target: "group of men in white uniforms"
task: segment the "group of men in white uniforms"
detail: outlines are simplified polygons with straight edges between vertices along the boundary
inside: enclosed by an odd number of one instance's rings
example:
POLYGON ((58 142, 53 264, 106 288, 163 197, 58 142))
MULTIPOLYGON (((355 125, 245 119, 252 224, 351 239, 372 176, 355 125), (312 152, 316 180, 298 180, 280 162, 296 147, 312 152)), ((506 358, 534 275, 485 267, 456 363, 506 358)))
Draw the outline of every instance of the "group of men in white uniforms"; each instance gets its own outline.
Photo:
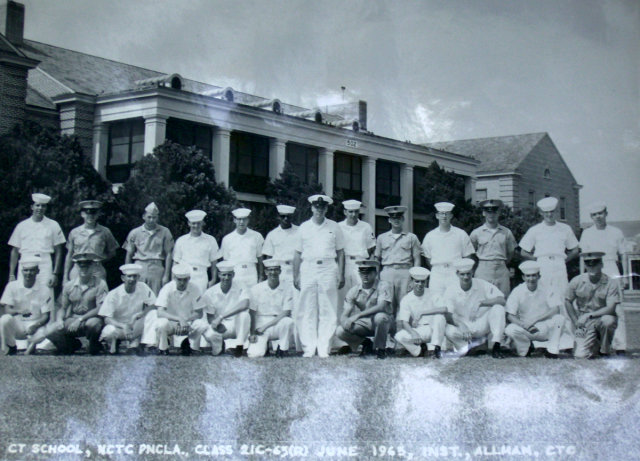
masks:
MULTIPOLYGON (((203 232, 205 211, 193 210, 185 214, 191 231, 174 242, 169 230, 158 224, 159 209, 152 203, 145 208, 143 225, 131 231, 125 243, 126 261, 121 267, 123 284, 107 294, 93 294, 104 275, 95 265, 114 251, 109 231, 96 223, 94 210, 99 209, 99 202, 87 201, 80 205, 85 226, 73 236, 76 247, 92 250, 67 256, 64 279, 69 288, 78 287, 72 300, 83 307, 72 317, 95 312, 96 321, 91 322, 92 342, 95 351, 95 331, 101 322, 99 340, 107 343, 110 353, 117 353, 119 344, 126 339, 130 348, 142 351, 142 345, 166 354, 172 335, 186 336, 180 345, 184 354, 198 353, 202 343, 210 345, 215 356, 231 343, 236 355, 264 356, 270 341, 278 356, 286 355, 292 343, 306 356, 328 357, 334 344, 344 353, 360 345, 384 359, 391 337, 413 356, 428 352, 439 358, 448 341, 460 354, 487 338, 495 357, 502 357, 501 344, 511 340, 519 356, 530 353, 531 341, 548 341, 547 350, 552 357, 558 354, 557 334, 575 329, 578 321, 571 316, 565 262, 578 255, 578 243, 568 225, 555 221, 556 199, 549 197, 538 202, 544 221, 532 227, 520 241, 523 257, 532 259, 519 266, 526 281, 511 294, 508 266, 517 246, 511 231, 498 223, 500 200, 487 200, 481 203, 486 222, 469 235, 451 224, 453 204, 443 202, 435 204, 438 227, 426 234, 421 244, 416 235, 403 230, 405 206, 385 207, 391 228, 376 239, 369 224, 359 220, 360 201, 343 201, 346 219, 339 224, 325 217, 332 198, 321 194, 309 197, 313 217, 296 227, 291 221, 295 208, 287 205, 277 205, 281 224, 265 238, 248 227, 251 210, 242 207, 233 211, 235 230, 224 237, 219 248, 215 238, 203 232), (82 283, 67 279, 71 266, 85 264, 92 261, 93 274, 85 275, 82 283), (420 266, 424 257, 431 270, 420 266)), ((50 292, 61 265, 64 233, 43 214, 48 196, 33 194, 33 223, 20 223, 10 241, 12 280, 19 261, 22 276, 24 264, 38 260, 38 282, 50 292), (25 239, 32 227, 43 229, 25 239)), ((68 317, 64 309, 55 319, 42 308, 37 322, 25 329, 7 318, 2 325, 3 349, 13 352, 12 335, 30 336, 48 323, 46 332, 56 339, 64 329, 66 350, 77 349, 75 335, 86 320, 68 317)), ((606 225, 606 206, 597 203, 591 211, 596 225, 579 243, 584 248, 614 241, 604 253, 604 272, 612 273, 620 247, 618 231, 606 225)), ((579 304, 580 292, 570 301, 579 304)), ((614 345, 617 350, 624 350, 624 344, 614 345)))

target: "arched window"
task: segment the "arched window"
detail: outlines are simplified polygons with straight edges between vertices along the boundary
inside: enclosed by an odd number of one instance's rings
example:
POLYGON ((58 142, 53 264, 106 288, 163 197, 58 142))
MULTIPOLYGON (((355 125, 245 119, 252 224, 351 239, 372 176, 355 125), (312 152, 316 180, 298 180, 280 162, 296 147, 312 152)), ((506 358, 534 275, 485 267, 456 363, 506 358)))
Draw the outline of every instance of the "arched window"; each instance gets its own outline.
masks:
POLYGON ((544 171, 544 178, 547 179, 551 179, 551 173, 549 168, 546 168, 544 171))

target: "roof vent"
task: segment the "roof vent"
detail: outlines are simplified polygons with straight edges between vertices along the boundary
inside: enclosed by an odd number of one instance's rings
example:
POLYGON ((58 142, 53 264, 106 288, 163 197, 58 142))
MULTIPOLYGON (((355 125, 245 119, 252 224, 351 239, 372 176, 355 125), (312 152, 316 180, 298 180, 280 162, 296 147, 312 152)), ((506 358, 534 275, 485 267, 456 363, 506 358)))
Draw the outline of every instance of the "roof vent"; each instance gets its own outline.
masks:
POLYGON ((355 132, 359 132, 360 128, 360 124, 359 121, 354 119, 349 119, 351 120, 340 120, 329 122, 327 123, 331 126, 343 128, 350 128, 355 132))
POLYGON ((282 105, 279 99, 271 99, 269 100, 265 100, 248 104, 253 107, 262 108, 270 108, 274 113, 281 114, 282 112, 282 105))
POLYGON ((181 90, 183 85, 182 77, 179 74, 175 73, 173 74, 169 74, 135 81, 135 85, 139 88, 162 87, 172 88, 174 89, 181 90))
POLYGON ((230 102, 233 102, 235 98, 235 94, 234 90, 230 87, 225 87, 227 88, 206 91, 201 94, 212 97, 220 99, 224 99, 230 102))

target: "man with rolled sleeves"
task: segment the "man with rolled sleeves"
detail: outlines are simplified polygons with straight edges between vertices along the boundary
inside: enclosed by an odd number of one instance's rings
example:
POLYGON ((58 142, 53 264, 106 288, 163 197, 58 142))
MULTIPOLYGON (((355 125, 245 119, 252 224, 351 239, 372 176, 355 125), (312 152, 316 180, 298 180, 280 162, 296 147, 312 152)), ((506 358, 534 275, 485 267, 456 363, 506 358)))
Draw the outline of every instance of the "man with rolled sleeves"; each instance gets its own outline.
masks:
POLYGON ((266 354, 269 341, 277 341, 275 356, 281 358, 288 356, 290 341, 293 335, 294 322, 291 317, 292 306, 293 302, 292 287, 288 285, 280 284, 279 279, 281 262, 275 259, 268 259, 264 263, 267 279, 251 288, 250 293, 249 311, 251 316, 251 332, 247 354, 251 358, 262 357, 266 354))
POLYGON ((533 350, 532 341, 548 341, 547 348, 547 358, 558 358, 561 338, 566 319, 561 313, 556 300, 540 287, 538 282, 540 278, 540 265, 534 261, 525 261, 518 266, 524 277, 524 282, 516 287, 507 300, 506 309, 508 324, 505 329, 505 335, 512 340, 518 355, 522 357, 530 355, 533 350))
POLYGON ((475 273, 475 277, 488 281, 499 288, 507 298, 511 290, 510 283, 510 273, 507 265, 514 255, 517 243, 511 231, 507 228, 499 224, 498 220, 503 201, 496 199, 490 199, 479 202, 479 205, 485 218, 485 223, 471 232, 470 239, 475 249, 479 261, 475 273))
POLYGON ((500 346, 505 328, 505 298, 498 288, 484 280, 473 277, 474 259, 464 258, 455 262, 454 266, 459 281, 457 285, 449 286, 443 296, 443 301, 451 315, 452 323, 447 325, 445 331, 446 338, 451 341, 458 353, 465 355, 470 348, 482 343, 487 334, 489 345, 493 342, 492 353, 493 358, 503 358, 500 346))
POLYGON ((72 354, 81 348, 81 343, 77 338, 83 335, 89 339, 89 353, 94 356, 103 351, 99 339, 104 324, 102 319, 98 316, 99 309, 109 290, 105 281, 95 273, 95 266, 100 260, 97 254, 91 253, 75 253, 73 257, 73 264, 77 267, 78 275, 70 280, 64 287, 61 296, 61 307, 56 319, 60 328, 46 337, 56 346, 59 352, 65 354, 72 354))
POLYGON ((387 214, 391 229, 377 237, 375 252, 375 256, 381 265, 380 280, 388 282, 391 286, 393 291, 392 313, 394 317, 401 299, 407 294, 410 279, 409 268, 420 266, 420 242, 415 234, 403 230, 404 218, 407 207, 403 206, 389 206, 384 209, 387 214))
MULTIPOLYGON (((34 341, 31 337, 36 337, 39 331, 45 328, 53 312, 53 299, 50 288, 45 284, 37 284, 37 278, 41 262, 40 258, 34 255, 26 255, 21 258, 21 267, 22 275, 21 280, 15 280, 8 283, 0 299, 0 304, 4 309, 4 313, 0 318, 0 344, 2 352, 7 355, 13 355, 17 353, 16 339, 29 339, 29 344, 28 351, 32 351, 38 341, 34 341)), ((44 339, 44 334, 40 340, 44 339)))
MULTIPOLYGON (((390 284, 377 278, 377 273, 380 263, 376 260, 361 259, 356 261, 361 281, 349 290, 345 299, 344 307, 336 333, 337 338, 347 343, 349 348, 353 351, 358 345, 363 344, 361 357, 373 350, 378 359, 386 359, 386 343, 392 320, 392 308, 393 290, 390 284), (373 344, 368 337, 373 336, 373 344)), ((341 349, 341 353, 349 351, 341 349)))
POLYGON ((158 224, 159 210, 153 201, 145 207, 143 215, 144 224, 132 230, 128 235, 123 247, 126 251, 125 263, 130 264, 134 262, 142 267, 142 271, 139 275, 141 281, 150 287, 156 295, 164 284, 168 283, 171 277, 172 254, 174 242, 173 237, 168 228, 158 224))
POLYGON ((145 322, 142 342, 150 346, 157 344, 158 350, 161 355, 169 355, 169 337, 173 335, 186 335, 180 346, 182 355, 191 355, 194 351, 199 352, 200 348, 200 338, 208 326, 196 322, 202 315, 201 292, 197 285, 190 281, 191 268, 181 265, 174 265, 172 268, 173 280, 162 287, 155 302, 157 309, 149 312, 145 318, 145 322), (149 334, 151 329, 155 330, 155 335, 149 334))
POLYGON ((173 252, 173 263, 188 267, 190 271, 190 280, 203 292, 210 286, 214 284, 216 279, 216 268, 215 263, 218 259, 219 248, 216 239, 203 231, 204 220, 206 212, 199 210, 192 210, 184 214, 188 221, 190 232, 178 238, 175 244, 173 252), (210 271, 210 280, 207 272, 210 271))
MULTIPOLYGON (((584 230, 582 233, 579 244, 581 251, 588 251, 592 248, 598 248, 605 252, 603 259, 603 271, 610 279, 617 280, 621 288, 621 274, 618 265, 620 258, 624 253, 624 236, 621 230, 607 223, 607 206, 605 202, 599 201, 590 205, 588 209, 594 225, 584 230)), ((612 340, 612 346, 621 356, 626 352, 626 324, 625 320, 624 309, 620 303, 616 308, 616 314, 618 321, 617 327, 612 340)))
POLYGON ((154 305, 157 296, 146 283, 140 281, 140 277, 144 270, 143 266, 136 264, 127 264, 120 266, 123 284, 110 291, 105 298, 97 314, 104 319, 105 325, 102 331, 100 339, 106 341, 109 346, 109 354, 118 354, 118 343, 122 340, 129 340, 128 347, 130 351, 143 352, 139 345, 143 332, 144 318, 154 305))
POLYGON ((451 224, 453 215, 452 210, 456 206, 448 202, 439 202, 434 205, 439 226, 427 233, 422 241, 422 251, 431 269, 429 283, 429 290, 432 296, 440 296, 450 287, 459 287, 459 282, 454 264, 457 260, 470 257, 475 253, 473 245, 469 237, 465 231, 451 224))
POLYGON ((251 320, 249 312, 249 293, 234 283, 234 271, 235 265, 229 261, 220 261, 217 265, 220 282, 210 288, 204 293, 201 303, 203 307, 205 316, 193 323, 197 327, 204 321, 207 327, 202 335, 211 346, 212 355, 216 356, 223 352, 225 340, 234 339, 236 344, 234 353, 235 357, 241 357, 249 336, 251 320))
POLYGON ((338 290, 344 286, 344 238, 341 230, 336 222, 325 217, 328 207, 333 201, 327 195, 318 194, 308 197, 312 210, 312 218, 300 225, 300 234, 294 258, 294 286, 300 290, 300 298, 296 323, 303 352, 303 357, 313 357, 317 351, 318 357, 325 358, 329 356, 331 343, 337 324, 338 290))
POLYGON ((445 315, 447 311, 446 307, 434 305, 434 300, 426 289, 427 279, 431 271, 422 267, 414 267, 409 270, 414 289, 402 298, 396 320, 397 325, 395 338, 413 357, 418 357, 422 351, 421 344, 427 344, 428 350, 433 350, 433 358, 441 359, 441 349, 445 336, 446 320, 445 315))
POLYGON ((538 201, 537 205, 543 217, 543 221, 531 227, 525 234, 519 244, 523 259, 530 260, 536 260, 540 266, 540 284, 543 289, 558 296, 558 301, 562 302, 561 297, 566 291, 568 284, 568 277, 566 267, 566 263, 579 255, 578 242, 570 226, 556 221, 555 214, 558 201, 555 197, 547 197, 538 201))
POLYGON ((611 279, 602 271, 604 252, 598 251, 581 253, 587 272, 574 277, 571 281, 566 292, 565 304, 567 312, 575 328, 575 335, 574 358, 591 358, 599 352, 600 355, 609 355, 612 337, 616 327, 617 321, 615 314, 616 305, 620 302, 620 294, 619 287, 616 281, 611 279))
POLYGON ((63 246, 66 240, 61 228, 57 222, 45 216, 46 208, 52 197, 39 193, 35 193, 31 196, 33 203, 31 207, 32 213, 31 217, 18 223, 10 237, 8 244, 11 246, 9 278, 10 282, 16 280, 16 267, 18 267, 17 278, 21 281, 22 273, 20 262, 24 257, 35 257, 40 259, 37 283, 53 288, 57 285, 59 276, 62 272, 63 260, 63 246), (52 270, 52 254, 54 259, 52 270))
POLYGON ((345 246, 344 248, 345 256, 345 286, 339 291, 338 316, 340 316, 346 293, 354 286, 361 282, 356 261, 362 259, 368 259, 373 255, 376 245, 376 239, 369 223, 360 220, 359 216, 361 208, 361 202, 356 200, 347 200, 342 202, 346 219, 338 223, 343 233, 345 246))
POLYGON ((261 234, 253 230, 248 228, 249 220, 249 216, 252 210, 245 208, 240 208, 232 211, 234 218, 235 230, 228 234, 222 239, 219 254, 225 261, 231 261, 235 267, 234 283, 242 288, 249 288, 257 284, 263 278, 263 272, 261 262, 262 248, 264 240, 261 234))
POLYGON ((64 268, 64 278, 65 284, 76 276, 77 270, 74 266, 74 261, 73 256, 78 253, 94 253, 98 258, 93 265, 93 271, 101 279, 106 280, 106 272, 101 262, 110 259, 114 256, 119 245, 110 230, 106 227, 98 224, 99 213, 102 206, 102 202, 95 200, 88 200, 79 202, 83 224, 71 230, 67 244, 67 253, 64 268))

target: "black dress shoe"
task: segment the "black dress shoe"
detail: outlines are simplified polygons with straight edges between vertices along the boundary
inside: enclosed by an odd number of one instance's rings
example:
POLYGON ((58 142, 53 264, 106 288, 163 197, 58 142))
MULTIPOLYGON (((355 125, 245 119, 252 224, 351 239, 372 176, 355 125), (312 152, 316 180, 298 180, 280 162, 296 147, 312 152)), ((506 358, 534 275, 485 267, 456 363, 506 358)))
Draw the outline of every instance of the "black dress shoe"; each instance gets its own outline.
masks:
POLYGON ((439 346, 435 346, 433 357, 435 359, 441 359, 442 357, 441 347, 439 346))
POLYGON ((284 358, 288 356, 288 350, 286 351, 281 350, 279 346, 278 347, 275 353, 276 358, 284 358))
POLYGON ((239 345, 235 347, 234 352, 234 357, 239 358, 243 356, 244 349, 242 345, 239 345))
POLYGON ((531 357, 534 352, 535 352, 535 348, 533 344, 534 343, 530 343, 530 345, 526 354, 525 357, 531 357))
POLYGON ((368 338, 366 338, 362 343, 362 349, 360 353, 360 357, 361 356, 371 355, 373 352, 373 345, 372 341, 368 338))
POLYGON ((181 355, 186 356, 192 355, 191 354, 192 350, 190 346, 190 343, 188 338, 186 338, 181 342, 180 347, 181 351, 181 355))
POLYGON ((17 346, 7 346, 6 356, 7 355, 17 355, 17 346))
POLYGON ((558 354, 554 354, 547 351, 546 351, 544 355, 546 358, 553 359, 557 359, 559 358, 558 354))
POLYGON ((341 346, 336 353, 336 355, 347 355, 351 353, 351 347, 346 345, 345 346, 341 346))
POLYGON ((500 343, 495 342, 493 347, 492 350, 492 357, 497 359, 501 359, 505 357, 504 356, 502 352, 500 347, 500 343))
POLYGON ((626 356, 626 350, 617 350, 616 353, 617 356, 621 356, 622 357, 626 356))
POLYGON ((387 357, 387 353, 385 349, 384 348, 380 348, 376 350, 376 358, 379 359, 386 359, 387 357))

